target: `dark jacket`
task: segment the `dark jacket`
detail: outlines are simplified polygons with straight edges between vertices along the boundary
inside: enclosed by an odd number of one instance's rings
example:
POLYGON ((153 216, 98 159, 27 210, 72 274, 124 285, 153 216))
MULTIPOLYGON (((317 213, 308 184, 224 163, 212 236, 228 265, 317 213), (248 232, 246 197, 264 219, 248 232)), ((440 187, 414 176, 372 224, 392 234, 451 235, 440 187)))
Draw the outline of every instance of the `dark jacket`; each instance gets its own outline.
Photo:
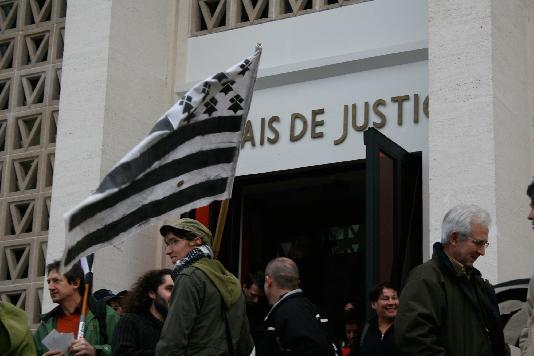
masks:
POLYGON ((176 276, 169 312, 166 318, 156 350, 156 355, 180 355, 211 356, 230 355, 227 333, 231 336, 232 346, 237 356, 250 355, 253 348, 253 343, 249 330, 248 321, 245 313, 245 301, 241 288, 241 283, 216 260, 203 258, 186 268, 176 276), (225 316, 228 323, 228 330, 226 326, 225 316))
POLYGON ((163 325, 163 322, 157 319, 148 312, 141 315, 128 313, 122 316, 115 329, 112 342, 112 355, 133 355, 142 356, 154 355, 157 342, 158 342, 163 325))
POLYGON ((396 356, 399 354, 395 345, 394 332, 394 325, 391 325, 383 335, 378 327, 378 322, 377 317, 373 317, 364 328, 359 353, 360 356, 396 356))
POLYGON ((325 319, 321 320, 320 314, 318 308, 307 299, 303 294, 302 290, 298 289, 283 296, 270 310, 265 320, 265 331, 260 345, 256 347, 256 356, 263 356, 289 355, 308 356, 318 356, 333 355, 333 347, 329 340, 327 328, 325 324, 325 319))
POLYGON ((264 328, 264 319, 269 309, 266 302, 263 303, 261 302, 256 305, 246 305, 246 312, 249 324, 250 332, 256 346, 260 343, 264 328))
MULTIPOLYGON (((84 337, 96 350, 98 356, 111 355, 111 341, 115 327, 119 319, 118 314, 110 307, 106 305, 105 312, 105 324, 106 330, 100 330, 100 324, 98 320, 94 315, 90 309, 86 319, 84 337)), ((48 351, 48 349, 42 344, 42 340, 56 327, 56 322, 57 318, 62 311, 61 307, 57 306, 56 308, 41 317, 41 322, 34 335, 34 340, 38 356, 48 351)))
POLYGON ((478 356, 497 356, 506 355, 509 351, 504 339, 498 308, 493 289, 487 280, 482 279, 479 271, 473 267, 469 275, 454 268, 441 243, 435 243, 432 259, 414 269, 410 274, 408 281, 401 294, 400 304, 395 322, 395 339, 402 354, 417 356, 423 355, 478 356))

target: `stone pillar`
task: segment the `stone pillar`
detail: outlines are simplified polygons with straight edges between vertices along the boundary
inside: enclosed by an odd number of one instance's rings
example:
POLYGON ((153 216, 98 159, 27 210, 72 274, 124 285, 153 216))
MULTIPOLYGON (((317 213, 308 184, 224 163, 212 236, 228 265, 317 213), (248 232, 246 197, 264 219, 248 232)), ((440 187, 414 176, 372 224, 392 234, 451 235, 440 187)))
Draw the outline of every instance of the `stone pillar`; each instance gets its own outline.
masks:
POLYGON ((449 208, 458 203, 475 203, 488 210, 493 220, 490 235, 491 246, 475 265, 492 283, 527 276, 531 273, 534 248, 530 223, 526 220, 528 201, 525 192, 532 175, 531 125, 528 86, 527 0, 504 2, 497 0, 485 0, 473 2, 454 1, 429 1, 429 93, 431 104, 429 126, 429 216, 431 243, 440 239, 442 217, 449 208))
MULTIPOLYGON (((65 240, 63 214, 86 198, 95 190, 102 178, 118 160, 148 133, 154 123, 174 101, 172 87, 175 56, 177 2, 172 0, 147 1, 143 0, 95 0, 69 2, 67 14, 59 126, 58 130, 47 262, 62 256, 65 240)), ((120 249, 108 248, 97 252, 94 265, 95 289, 107 287, 115 291, 129 288, 134 279, 143 272, 161 265, 161 242, 155 228, 146 235, 127 242, 120 249)), ((52 305, 45 290, 44 312, 52 305)))

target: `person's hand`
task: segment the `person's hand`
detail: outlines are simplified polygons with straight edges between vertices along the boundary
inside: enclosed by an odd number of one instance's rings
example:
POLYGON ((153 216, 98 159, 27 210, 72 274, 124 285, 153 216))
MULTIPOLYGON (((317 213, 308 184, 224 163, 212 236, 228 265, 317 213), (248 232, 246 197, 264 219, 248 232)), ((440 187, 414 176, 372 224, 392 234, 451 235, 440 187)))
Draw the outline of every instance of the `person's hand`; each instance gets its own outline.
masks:
POLYGON ((89 343, 84 338, 80 338, 78 339, 73 341, 68 351, 72 354, 76 356, 95 356, 96 354, 96 349, 89 343))
POLYGON ((43 356, 65 356, 63 352, 59 350, 50 350, 43 354, 43 356))

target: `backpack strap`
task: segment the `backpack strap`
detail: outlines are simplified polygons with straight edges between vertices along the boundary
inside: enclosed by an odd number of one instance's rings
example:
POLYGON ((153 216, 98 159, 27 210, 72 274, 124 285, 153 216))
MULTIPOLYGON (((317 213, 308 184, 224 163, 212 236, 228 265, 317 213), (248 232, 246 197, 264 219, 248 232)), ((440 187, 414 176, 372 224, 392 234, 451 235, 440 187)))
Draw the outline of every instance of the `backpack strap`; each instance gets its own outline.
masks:
POLYGON ((221 307, 224 318, 225 324, 225 330, 227 345, 229 356, 233 356, 237 355, 234 349, 232 337, 227 315, 227 311, 222 296, 219 290, 219 293, 221 297, 221 307))
POLYGON ((228 351, 230 356, 235 356, 236 354, 234 349, 233 344, 231 333, 226 311, 224 310, 223 310, 225 322, 226 334, 227 343, 228 347, 228 351))

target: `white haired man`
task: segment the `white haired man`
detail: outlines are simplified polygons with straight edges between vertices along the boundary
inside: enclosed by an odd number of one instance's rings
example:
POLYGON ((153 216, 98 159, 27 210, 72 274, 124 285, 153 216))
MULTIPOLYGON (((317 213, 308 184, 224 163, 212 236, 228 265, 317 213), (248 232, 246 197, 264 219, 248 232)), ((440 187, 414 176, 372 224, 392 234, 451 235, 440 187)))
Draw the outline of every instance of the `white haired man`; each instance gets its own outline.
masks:
POLYGON ((442 241, 435 243, 432 259, 415 268, 411 273, 406 285, 401 293, 400 304, 395 321, 395 338, 402 355, 450 355, 461 356, 484 355, 509 355, 509 349, 505 343, 498 308, 493 289, 487 280, 482 279, 481 274, 473 265, 480 256, 484 256, 486 249, 489 245, 488 236, 491 219, 487 211, 475 205, 459 205, 454 207, 445 214, 442 224, 442 241))

